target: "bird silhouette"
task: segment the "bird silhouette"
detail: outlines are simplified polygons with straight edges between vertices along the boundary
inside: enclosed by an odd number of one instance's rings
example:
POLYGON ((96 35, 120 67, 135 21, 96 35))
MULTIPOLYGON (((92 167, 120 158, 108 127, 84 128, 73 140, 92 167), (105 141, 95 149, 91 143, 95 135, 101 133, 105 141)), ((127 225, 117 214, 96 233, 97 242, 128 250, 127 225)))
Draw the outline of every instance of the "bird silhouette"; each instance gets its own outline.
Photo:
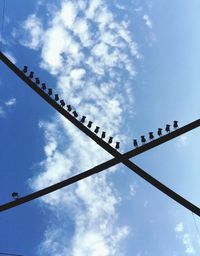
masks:
POLYGON ((118 149, 120 148, 120 142, 116 142, 116 144, 115 148, 118 149))
POLYGON ((67 110, 70 112, 72 110, 71 105, 67 105, 67 110))
POLYGON ((165 130, 165 131, 169 133, 170 131, 170 126, 171 125, 167 124, 165 130))
POLYGON ((83 124, 85 122, 86 118, 86 116, 82 116, 81 121, 83 124))
POLYGON ((108 143, 111 144, 113 140, 113 137, 109 137, 108 143))
POLYGON ((174 129, 177 129, 178 127, 178 121, 174 121, 173 125, 174 129))
POLYGON ((75 111, 72 112, 75 118, 79 117, 78 116, 78 113, 75 111))
POLYGON ((89 120, 87 127, 90 128, 92 127, 92 123, 94 122, 90 121, 89 120))
POLYGON ((65 105, 65 104, 64 100, 60 100, 60 103, 63 108, 65 105))
POLYGON ((23 71, 25 73, 27 73, 28 69, 28 67, 26 66, 24 66, 23 71))
POLYGON ((100 127, 96 126, 95 130, 93 131, 97 134, 99 131, 100 127))
POLYGON ((34 76, 34 72, 32 70, 29 75, 29 77, 31 80, 34 76))
POLYGON ((145 136, 141 136, 141 142, 144 144, 146 141, 145 136))
POLYGON ((103 131, 101 137, 103 140, 106 136, 106 132, 103 131))
POLYGON ((55 101, 58 101, 59 99, 59 98, 58 94, 55 94, 55 101))
POLYGON ((51 88, 49 88, 48 91, 48 95, 51 96, 52 94, 53 93, 51 88))
POLYGON ((13 192, 12 195, 13 199, 16 199, 14 200, 19 199, 19 195, 18 192, 13 192))
POLYGON ((40 84, 40 81, 38 77, 35 78, 35 83, 38 84, 40 84))
POLYGON ((134 147, 138 147, 138 144, 136 139, 133 139, 133 143, 134 147))
POLYGON ((155 139, 154 138, 153 132, 149 132, 149 139, 151 140, 155 139))
POLYGON ((158 136, 162 136, 162 128, 158 128, 158 133, 157 131, 158 136))
POLYGON ((44 83, 43 82, 41 86, 42 90, 46 90, 46 84, 44 83))

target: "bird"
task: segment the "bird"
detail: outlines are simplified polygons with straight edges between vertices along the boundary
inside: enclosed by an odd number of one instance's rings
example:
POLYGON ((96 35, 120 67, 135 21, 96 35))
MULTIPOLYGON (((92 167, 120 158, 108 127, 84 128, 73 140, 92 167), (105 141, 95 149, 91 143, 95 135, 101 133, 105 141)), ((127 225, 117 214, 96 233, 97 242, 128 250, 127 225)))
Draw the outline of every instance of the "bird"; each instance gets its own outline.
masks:
POLYGON ((81 121, 83 124, 85 122, 86 116, 82 116, 81 121))
POLYGON ((178 127, 178 121, 174 121, 173 125, 174 129, 177 129, 178 127))
POLYGON ((55 94, 55 101, 58 101, 59 99, 59 98, 58 94, 55 94))
POLYGON ((12 195, 13 199, 15 200, 19 199, 19 195, 18 192, 13 192, 12 195))
POLYGON ((34 72, 32 70, 29 75, 29 78, 32 79, 34 75, 34 72))
POLYGON ((63 108, 65 105, 65 104, 64 100, 60 100, 60 103, 63 108))
POLYGON ((103 140, 106 136, 106 133, 107 132, 103 131, 101 137, 103 140))
POLYGON ((133 139, 133 145, 136 147, 138 147, 138 144, 136 139, 133 139))
POLYGON ((141 138, 141 142, 144 144, 146 141, 145 136, 142 135, 141 138))
POLYGON ((170 132, 170 126, 171 125, 167 124, 165 130, 166 132, 170 132))
POLYGON ((48 94, 49 96, 52 95, 52 89, 50 87, 48 90, 48 94))
POLYGON ((91 121, 89 121, 87 127, 90 128, 91 128, 93 122, 91 121))
POLYGON ((108 143, 111 144, 113 140, 113 137, 109 137, 108 143))
POLYGON ((120 142, 116 142, 116 144, 115 148, 118 149, 120 148, 120 142))
POLYGON ((71 105, 67 105, 67 110, 70 112, 72 110, 71 105))
POLYGON ((40 84, 40 81, 38 77, 35 78, 35 83, 38 84, 40 84))
POLYGON ((28 69, 28 67, 26 66, 24 66, 23 71, 25 73, 27 73, 28 69))
POLYGON ((100 127, 96 126, 95 130, 93 131, 97 134, 99 131, 100 127))
POLYGON ((46 84, 44 83, 43 82, 41 86, 42 90, 46 90, 46 84))
POLYGON ((158 128, 157 134, 159 135, 157 136, 162 136, 162 128, 158 128))
POLYGON ((154 138, 153 132, 149 132, 149 139, 151 140, 155 139, 154 138))
POLYGON ((75 118, 79 117, 78 116, 78 113, 75 111, 72 112, 75 118))

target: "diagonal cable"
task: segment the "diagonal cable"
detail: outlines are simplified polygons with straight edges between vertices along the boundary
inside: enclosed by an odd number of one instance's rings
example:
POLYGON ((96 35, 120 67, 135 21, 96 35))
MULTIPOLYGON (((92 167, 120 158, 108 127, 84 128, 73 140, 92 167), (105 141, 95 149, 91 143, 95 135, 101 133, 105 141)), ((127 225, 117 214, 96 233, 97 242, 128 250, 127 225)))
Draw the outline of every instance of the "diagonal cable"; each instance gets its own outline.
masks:
MULTIPOLYGON (((160 182, 128 159, 123 155, 117 151, 91 131, 87 128, 80 122, 72 116, 63 108, 59 105, 51 98, 44 92, 20 70, 1 52, 0 55, 1 60, 19 77, 36 92, 43 98, 52 106, 82 131, 103 148, 109 153, 115 157, 119 162, 121 162, 148 182, 168 196, 183 206, 199 216, 200 216, 200 209, 195 205, 190 202, 160 182)), ((5 209, 6 205, 5 203, 5 207, 1 206, 0 211, 5 209)), ((7 209, 12 208, 8 206, 9 202, 7 205, 7 209)), ((19 200, 21 199, 17 199, 17 201, 19 200)))

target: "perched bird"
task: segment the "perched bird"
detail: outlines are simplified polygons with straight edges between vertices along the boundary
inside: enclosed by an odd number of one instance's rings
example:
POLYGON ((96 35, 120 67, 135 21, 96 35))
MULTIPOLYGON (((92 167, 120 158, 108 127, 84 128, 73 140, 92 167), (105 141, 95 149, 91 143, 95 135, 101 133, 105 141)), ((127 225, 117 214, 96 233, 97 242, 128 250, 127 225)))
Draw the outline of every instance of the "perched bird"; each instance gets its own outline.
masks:
POLYGON ((178 121, 174 121, 173 125, 174 129, 177 129, 178 127, 178 121))
POLYGON ((99 131, 100 127, 96 126, 95 130, 93 131, 97 134, 99 131))
POLYGON ((59 98, 58 94, 55 94, 55 101, 58 101, 59 99, 59 98))
POLYGON ((101 137, 103 140, 106 136, 106 132, 103 131, 101 137))
POLYGON ((113 137, 109 137, 108 143, 111 144, 113 141, 113 137))
POLYGON ((116 144, 115 148, 118 149, 120 148, 120 142, 116 142, 116 144))
POLYGON ((166 132, 170 132, 170 126, 171 125, 167 124, 165 130, 166 132))
POLYGON ((60 103, 63 108, 65 105, 65 104, 64 100, 60 100, 60 103))
POLYGON ((31 71, 29 75, 29 78, 32 79, 34 75, 34 72, 31 71))
POLYGON ((158 133, 157 131, 158 136, 162 136, 162 128, 158 128, 158 133))
POLYGON ((141 136, 141 142, 144 144, 146 141, 145 136, 141 136))
POLYGON ((133 139, 133 143, 134 147, 138 147, 138 144, 136 139, 133 139))
POLYGON ((90 128, 91 128, 93 122, 91 121, 89 121, 87 127, 90 128))
POLYGON ((28 67, 26 66, 24 66, 23 71, 25 73, 27 73, 28 69, 28 67))
POLYGON ((149 132, 149 139, 151 140, 155 139, 154 138, 153 132, 149 132))
POLYGON ((67 105, 67 110, 70 112, 72 110, 71 105, 67 105))
POLYGON ((78 116, 78 113, 75 111, 72 112, 75 118, 79 117, 78 116))
POLYGON ((18 192, 13 192, 12 195, 13 199, 15 199, 15 200, 19 198, 19 196, 18 192))
POLYGON ((43 82, 41 86, 42 90, 46 90, 46 84, 44 83, 43 82))
POLYGON ((83 124, 85 122, 86 116, 82 116, 81 121, 83 124))
POLYGON ((51 88, 49 88, 48 90, 48 94, 50 97, 53 93, 51 88))
POLYGON ((38 84, 40 84, 40 81, 38 77, 35 78, 35 83, 38 84))

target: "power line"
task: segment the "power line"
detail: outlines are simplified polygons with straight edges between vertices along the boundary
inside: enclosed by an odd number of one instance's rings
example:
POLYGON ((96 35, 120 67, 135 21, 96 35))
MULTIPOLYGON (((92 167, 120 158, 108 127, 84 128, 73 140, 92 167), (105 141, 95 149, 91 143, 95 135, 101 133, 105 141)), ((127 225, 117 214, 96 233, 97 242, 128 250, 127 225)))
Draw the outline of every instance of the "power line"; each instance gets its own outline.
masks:
MULTIPOLYGON (((122 162, 125 165, 130 169, 152 185, 177 202, 194 213, 200 216, 200 209, 195 205, 190 202, 163 184, 132 162, 128 159, 124 157, 124 155, 120 153, 90 130, 74 117, 63 108, 54 100, 37 86, 37 84, 35 83, 20 70, 1 52, 0 55, 2 61, 19 77, 27 84, 44 99, 61 114, 71 122, 78 128, 103 148, 109 153, 115 157, 116 161, 122 162)), ((30 197, 36 196, 37 192, 20 199, 15 200, 24 203, 32 199, 30 197)), ((0 207, 0 211, 2 211, 14 207, 13 201, 0 207)), ((199 125, 200 120, 197 120, 199 125)), ((52 188, 53 185, 49 187, 52 188)))

